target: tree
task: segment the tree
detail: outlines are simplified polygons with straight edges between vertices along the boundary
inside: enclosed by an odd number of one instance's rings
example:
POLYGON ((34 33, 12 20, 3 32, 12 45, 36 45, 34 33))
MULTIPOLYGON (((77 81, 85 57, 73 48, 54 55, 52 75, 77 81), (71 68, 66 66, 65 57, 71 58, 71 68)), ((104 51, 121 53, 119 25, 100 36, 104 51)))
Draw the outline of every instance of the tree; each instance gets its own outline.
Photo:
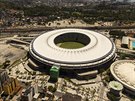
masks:
POLYGON ((88 97, 86 97, 85 101, 89 101, 88 97))
POLYGON ((54 92, 57 90, 56 87, 50 86, 49 85, 48 90, 53 93, 54 92))
POLYGON ((120 59, 125 59, 127 55, 123 53, 120 54, 120 59))
POLYGON ((2 68, 5 68, 10 65, 10 60, 5 60, 5 62, 3 64, 4 67, 2 68))
POLYGON ((117 35, 118 37, 119 38, 123 38, 121 37, 126 36, 125 32, 123 31, 115 30, 113 30, 109 32, 110 35, 115 38, 117 35))

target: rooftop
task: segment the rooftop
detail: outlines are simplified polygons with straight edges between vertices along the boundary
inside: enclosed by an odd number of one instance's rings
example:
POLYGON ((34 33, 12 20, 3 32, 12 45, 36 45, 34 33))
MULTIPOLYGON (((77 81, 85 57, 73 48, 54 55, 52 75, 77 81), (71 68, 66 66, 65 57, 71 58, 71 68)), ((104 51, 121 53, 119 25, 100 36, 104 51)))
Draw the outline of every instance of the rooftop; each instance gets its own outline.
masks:
POLYGON ((120 83, 116 81, 112 81, 109 83, 109 87, 115 90, 119 90, 119 91, 123 89, 123 85, 120 83))
POLYGON ((39 36, 34 40, 33 41, 30 46, 30 53, 39 61, 41 61, 55 65, 69 67, 69 66, 73 68, 74 67, 87 67, 87 66, 99 64, 109 60, 110 59, 114 56, 115 50, 115 46, 111 40, 105 36, 99 33, 93 31, 81 29, 61 29, 57 30, 54 30, 43 34, 39 36), (57 46, 58 43, 64 42, 68 42, 69 41, 76 41, 85 44, 85 46, 80 48, 72 49, 68 49, 57 46), (104 48, 103 46, 104 44, 104 48))
POLYGON ((121 60, 114 62, 111 66, 111 72, 115 79, 122 83, 124 86, 134 91, 135 91, 135 61, 129 60, 121 60))

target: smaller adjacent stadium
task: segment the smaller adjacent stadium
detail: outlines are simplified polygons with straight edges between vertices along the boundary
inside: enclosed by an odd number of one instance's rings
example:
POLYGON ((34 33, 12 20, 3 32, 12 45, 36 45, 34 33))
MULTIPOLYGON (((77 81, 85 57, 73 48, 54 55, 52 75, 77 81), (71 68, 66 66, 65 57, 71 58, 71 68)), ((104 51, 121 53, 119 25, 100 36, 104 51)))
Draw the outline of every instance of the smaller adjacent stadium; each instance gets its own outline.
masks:
POLYGON ((111 73, 116 80, 120 82, 120 83, 124 85, 125 89, 126 87, 127 89, 130 93, 135 95, 135 61, 129 60, 121 60, 117 61, 112 64, 110 69, 111 73))
POLYGON ((29 52, 31 57, 35 60, 43 64, 46 64, 50 66, 54 65, 59 66, 64 69, 78 69, 95 68, 98 66, 103 65, 107 63, 112 61, 115 57, 115 54, 116 48, 113 42, 107 37, 102 34, 90 30, 80 29, 75 29, 70 28, 72 29, 60 29, 47 32, 46 32, 42 34, 36 38, 31 42, 29 52))

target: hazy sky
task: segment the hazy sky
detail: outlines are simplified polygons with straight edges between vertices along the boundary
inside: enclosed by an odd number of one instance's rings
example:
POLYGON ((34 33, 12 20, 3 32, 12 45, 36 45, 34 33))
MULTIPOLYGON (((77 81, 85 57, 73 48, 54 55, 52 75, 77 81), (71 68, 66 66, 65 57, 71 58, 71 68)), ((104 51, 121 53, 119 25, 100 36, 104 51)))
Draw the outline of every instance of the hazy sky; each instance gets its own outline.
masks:
MULTIPOLYGON (((130 0, 128 1, 135 2, 135 0, 130 0)), ((117 0, 120 1, 124 1, 122 0, 117 0)))
MULTIPOLYGON (((135 2, 135 0, 130 0, 128 1, 135 2)), ((124 1, 122 0, 116 0, 119 1, 124 1)))
POLYGON ((135 2, 135 0, 132 0, 130 1, 135 2))

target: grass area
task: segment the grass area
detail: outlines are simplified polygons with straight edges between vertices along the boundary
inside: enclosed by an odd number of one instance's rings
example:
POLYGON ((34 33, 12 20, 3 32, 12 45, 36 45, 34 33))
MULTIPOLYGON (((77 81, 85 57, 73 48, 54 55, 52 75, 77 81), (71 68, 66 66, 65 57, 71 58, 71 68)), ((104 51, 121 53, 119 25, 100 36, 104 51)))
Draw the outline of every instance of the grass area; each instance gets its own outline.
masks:
POLYGON ((75 49, 84 47, 85 45, 81 43, 77 42, 62 42, 64 43, 60 43, 56 45, 62 48, 71 49, 75 49))
POLYGON ((3 68, 4 67, 1 63, 0 66, 0 68, 3 68))

